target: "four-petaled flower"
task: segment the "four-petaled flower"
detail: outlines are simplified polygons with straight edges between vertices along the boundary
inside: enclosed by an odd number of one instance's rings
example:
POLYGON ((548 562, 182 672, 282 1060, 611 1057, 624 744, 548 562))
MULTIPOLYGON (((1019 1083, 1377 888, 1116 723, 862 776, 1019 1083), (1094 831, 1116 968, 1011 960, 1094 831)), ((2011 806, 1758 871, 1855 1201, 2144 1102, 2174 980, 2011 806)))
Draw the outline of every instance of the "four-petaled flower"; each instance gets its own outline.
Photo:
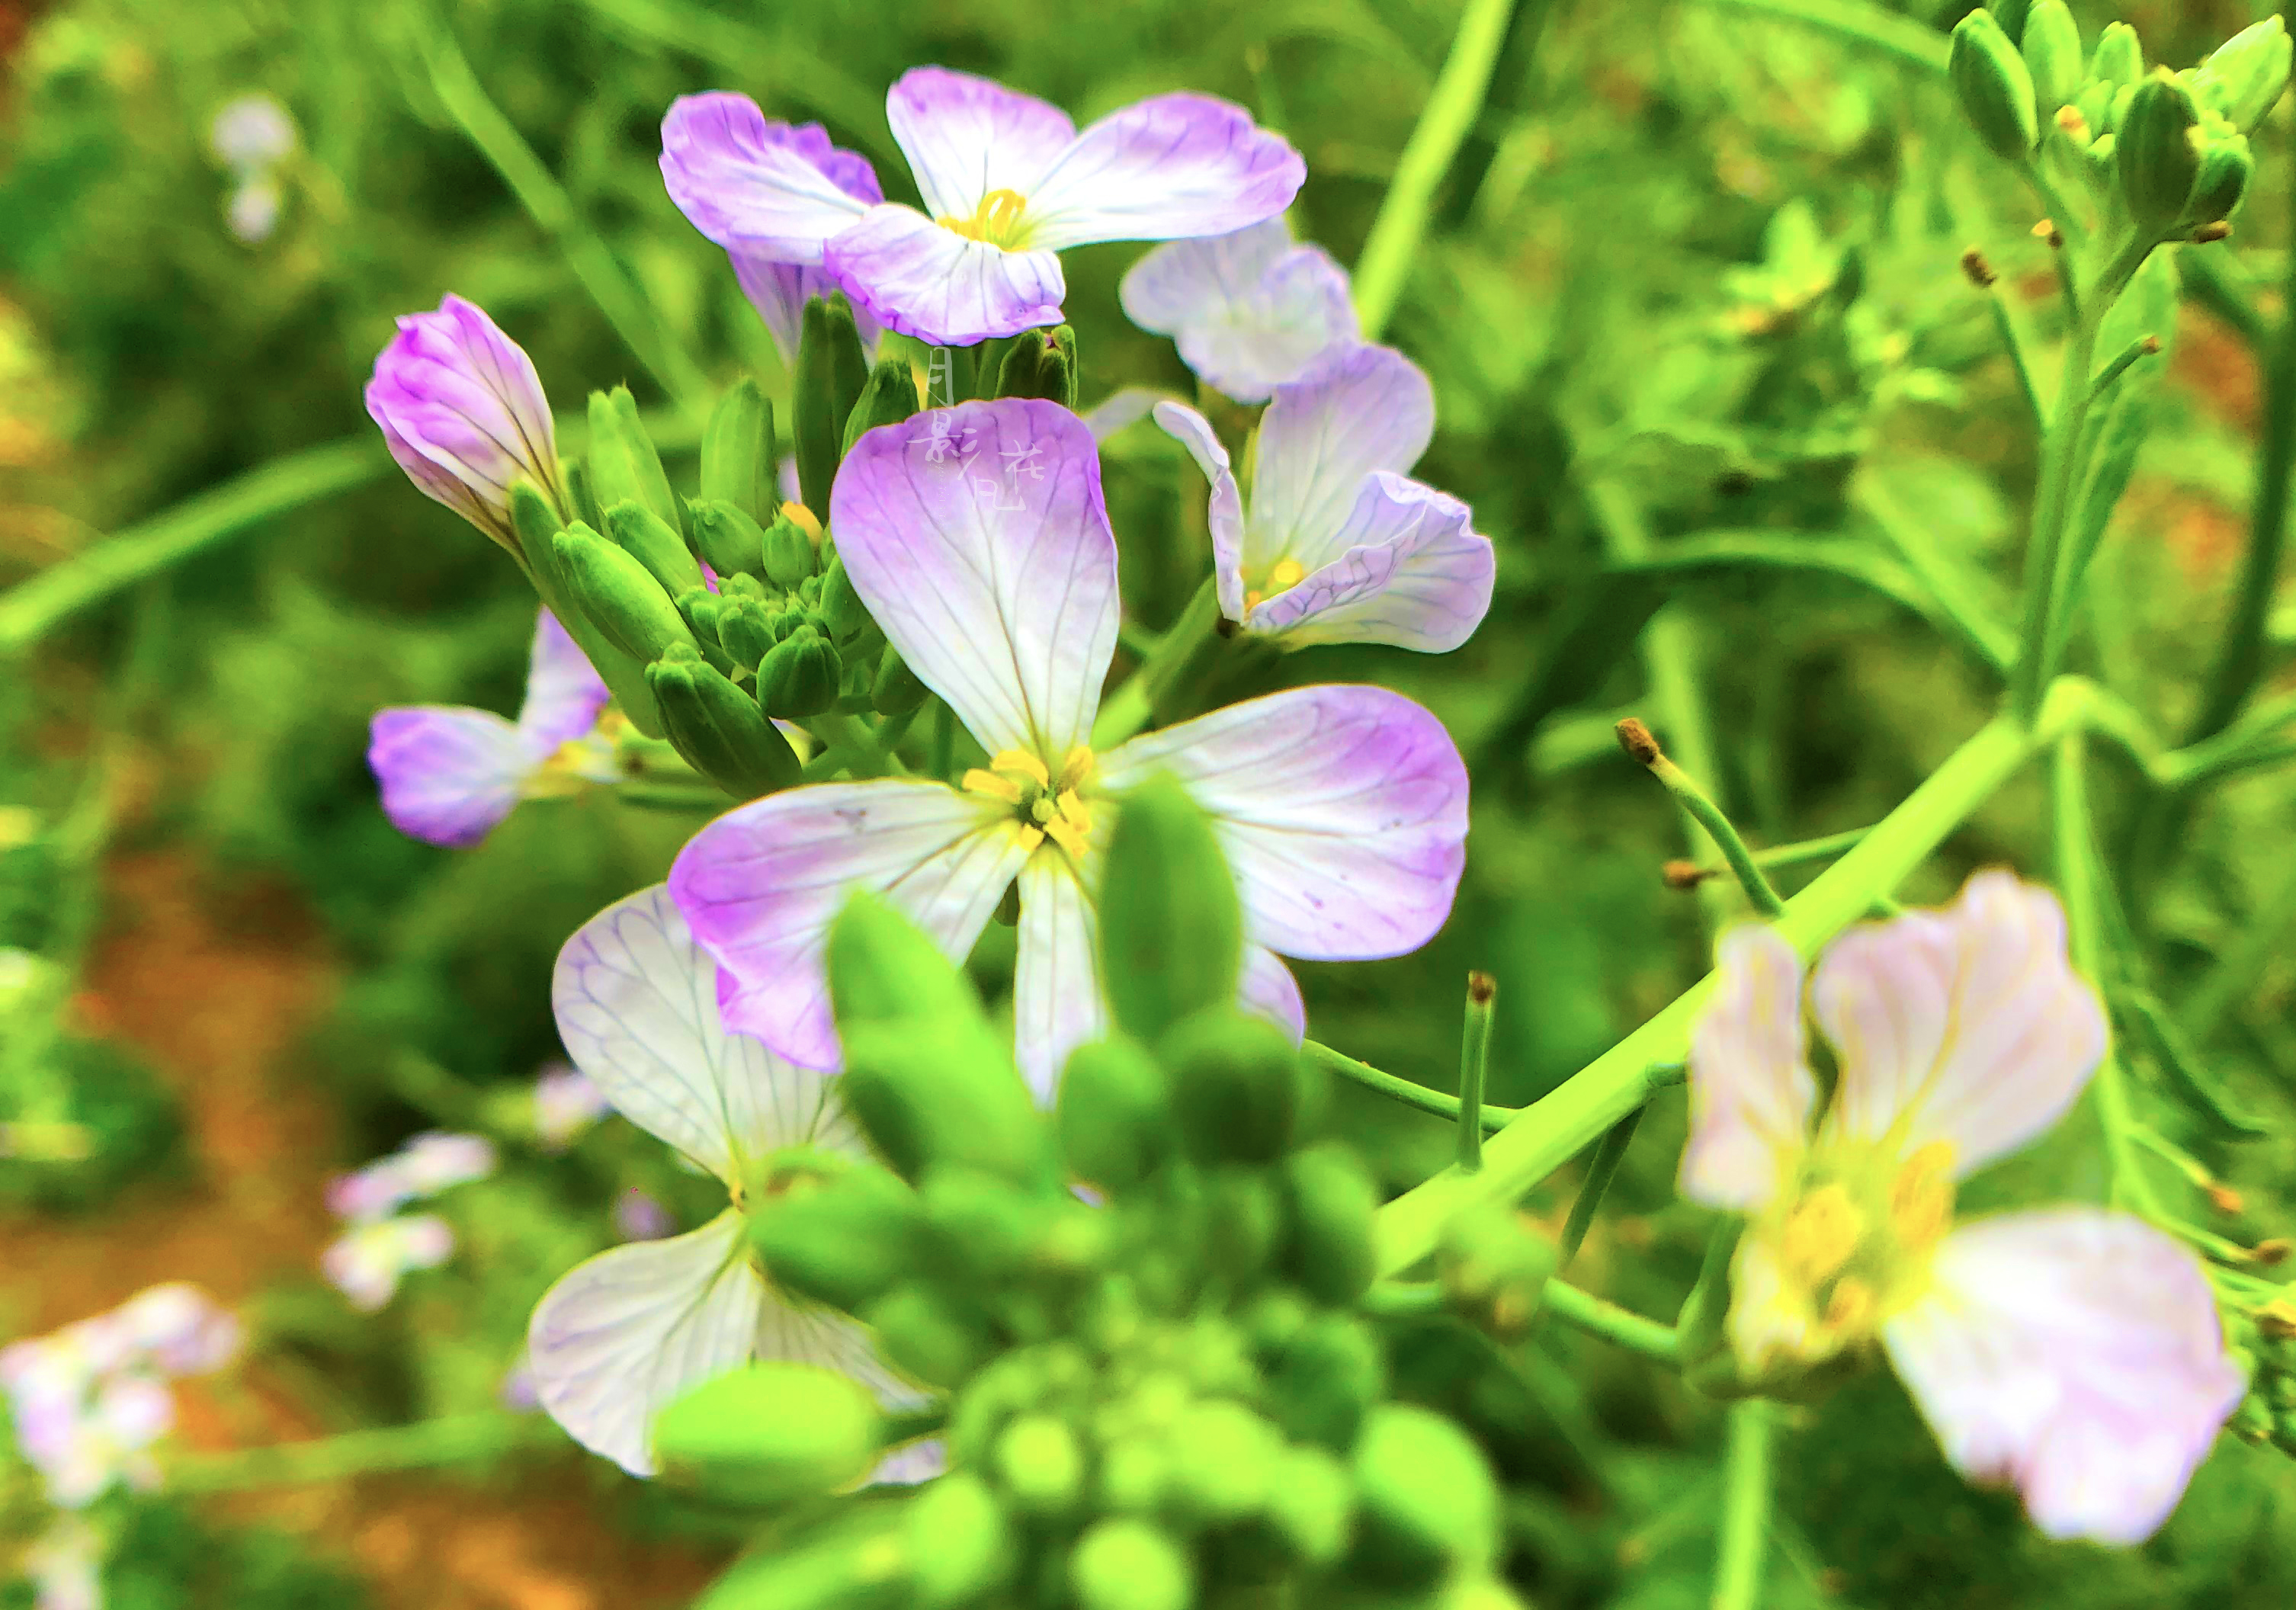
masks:
POLYGON ((1431 440, 1435 422, 1431 389, 1424 374, 1399 353, 1383 347, 1357 345, 1330 349, 1295 381, 1277 387, 1259 425, 1248 516, 1226 451, 1205 417, 1177 401, 1156 404, 1156 423, 1186 447, 1211 482, 1209 517, 1220 610, 1248 630, 1292 644, 1368 642, 1431 652, 1455 649, 1472 634, 1488 608, 1496 570, 1492 544, 1472 530, 1472 513, 1462 501, 1405 476, 1431 440))
POLYGON ((1182 359, 1201 382, 1239 402, 1265 402, 1276 386, 1295 379, 1329 348, 1359 341, 1359 326, 1346 272, 1319 245, 1293 243, 1286 221, 1279 217, 1224 236, 1172 242, 1146 253, 1124 276, 1119 290, 1125 314, 1140 328, 1172 337, 1182 359))
POLYGON ((392 456, 421 491, 456 512, 513 554, 522 552, 510 519, 510 489, 521 476, 530 477, 564 518, 567 511, 548 404, 531 359, 477 306, 449 293, 437 310, 398 317, 397 336, 380 352, 364 397, 368 411, 381 430, 392 456))
POLYGON ((1111 812, 1127 791, 1168 769, 1214 818, 1247 911, 1246 1003, 1300 1031, 1299 990, 1276 955, 1345 960, 1397 955, 1424 944, 1448 915, 1464 860, 1468 778, 1454 744, 1435 718, 1403 696, 1366 686, 1308 686, 1249 701, 1094 754, 1088 738, 1118 635, 1117 560, 1092 436, 1077 416, 1050 401, 1009 399, 964 404, 947 423, 978 435, 985 463, 1020 449, 1040 448, 1043 478, 1015 477, 1016 510, 977 499, 960 463, 931 463, 930 417, 871 431, 854 446, 833 485, 832 526, 850 581, 906 665, 951 707, 989 758, 955 785, 913 777, 796 787, 737 809, 702 830, 676 860, 668 884, 699 941, 723 966, 718 992, 729 1023, 758 1035, 793 1062, 826 1068, 838 1061, 822 965, 826 929, 854 884, 887 891, 955 957, 967 953, 1017 877, 1021 908, 1015 1000, 1021 1067, 1046 1099, 1068 1050, 1100 1031, 1103 1013, 1095 958, 1094 895, 1111 812))
POLYGON ((1833 1359, 1879 1339, 1955 1466, 1974 1480, 2013 1482, 2044 1533, 2118 1543, 2140 1541, 2162 1524, 2245 1385, 2225 1345, 2208 1281, 2189 1252, 2161 1232, 2127 1214, 2077 1205, 2012 1212, 1952 1227, 1956 1182, 2051 1128, 2074 1101, 2104 1055, 2108 1026, 2095 994, 2067 963, 2062 912, 2046 892, 1995 871, 1972 877, 1956 905, 1852 930, 1825 951, 1808 986, 1809 1008, 1837 1056, 1835 1094, 1812 1129, 1816 1086, 1806 1059, 1802 968, 1791 945, 1768 927, 1739 928, 1721 941, 1716 996, 1695 1028, 1691 1052, 1692 1131, 1680 1174, 1685 1195, 1751 1218, 1734 1261, 1727 1333, 1749 1374, 1833 1359))
POLYGON ((600 731, 599 717, 611 696, 581 650, 546 609, 538 617, 524 700, 516 723, 488 711, 450 706, 390 707, 373 717, 368 760, 381 786, 382 808, 395 826, 410 836, 443 847, 465 848, 480 842, 522 799, 570 794, 586 783, 611 783, 620 775, 612 742, 600 731))
MULTIPOLYGON (((789 1066, 754 1039, 727 1031, 715 1005, 717 965, 695 947, 668 893, 659 884, 620 900, 587 923, 562 950, 551 992, 562 1039, 575 1064, 625 1116, 725 1183, 732 1203, 702 1228, 663 1239, 638 1241, 601 1253, 563 1276, 541 1300, 529 1324, 528 1362, 540 1404, 577 1442, 642 1476, 655 1471, 648 1432, 654 1415, 693 1385, 761 1356, 814 1362, 851 1375, 892 1407, 920 1401, 877 1358, 866 1331, 841 1316, 783 1297, 769 1286, 747 1245, 743 1206, 748 1190, 780 1188, 804 1171, 804 1152, 866 1155, 826 1076, 789 1066), (791 1157, 791 1172, 775 1172, 776 1154, 791 1157)), ((878 1478, 915 1481, 933 1473, 937 1453, 911 1448, 888 1460, 878 1478)))
POLYGON ((1059 322, 1066 288, 1057 252, 1090 242, 1220 235, 1279 215, 1291 203, 1306 173, 1300 154, 1234 104, 1190 92, 1156 95, 1111 114, 1079 133, 1059 108, 977 77, 928 66, 909 70, 888 92, 888 120, 916 177, 926 210, 882 201, 865 164, 807 130, 769 121, 747 98, 723 94, 679 102, 665 124, 663 168, 671 196, 705 235, 739 255, 820 267, 883 327, 935 344, 966 345, 1059 322))

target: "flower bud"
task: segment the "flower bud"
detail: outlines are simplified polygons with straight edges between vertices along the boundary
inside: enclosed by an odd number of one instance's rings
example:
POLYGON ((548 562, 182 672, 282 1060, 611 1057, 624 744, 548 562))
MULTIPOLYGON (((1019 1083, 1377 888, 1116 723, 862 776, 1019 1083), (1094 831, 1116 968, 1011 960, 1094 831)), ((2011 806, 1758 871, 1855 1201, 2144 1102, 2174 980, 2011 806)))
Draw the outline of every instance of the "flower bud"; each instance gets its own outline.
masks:
POLYGON ((1260 1514, 1268 1505, 1283 1442, 1270 1422, 1240 1402, 1223 1400, 1195 1401, 1184 1411, 1168 1436, 1172 1495, 1177 1506, 1210 1525, 1231 1525, 1260 1514))
POLYGON ((772 648, 775 641, 771 629, 772 616, 767 605, 756 598, 720 596, 715 623, 718 638, 734 664, 754 672, 772 648))
POLYGON ((911 1564, 910 1587, 916 1610, 947 1610, 976 1603, 1009 1582, 1019 1558, 1013 1529, 987 1483, 971 1471, 956 1470, 921 1489, 909 1505, 905 1521, 911 1564))
POLYGON ((1341 1146, 1317 1146, 1286 1158, 1283 1176, 1291 1231, 1286 1267, 1296 1285, 1312 1295, 1336 1307, 1352 1303, 1369 1287, 1376 1269, 1372 1233, 1377 1200, 1375 1187, 1352 1153, 1341 1146))
POLYGON ((808 624, 774 645, 758 664, 757 674, 758 699, 767 712, 780 719, 791 719, 818 715, 832 708, 838 697, 843 669, 835 646, 808 624))
POLYGON ((2034 84, 2024 61, 1993 13, 1981 10, 1966 15, 1952 32, 1948 69, 1966 118, 1988 149, 2005 160, 2021 160, 2031 153, 2038 136, 2034 84))
POLYGON ((656 1417, 652 1433, 654 1451, 665 1481, 741 1504, 777 1504, 830 1493, 861 1479, 877 1460, 881 1415, 874 1399, 861 1384, 840 1371, 771 1359, 713 1377, 674 1401, 656 1417))
POLYGON ((905 1282, 865 1308, 858 1316, 871 1327, 885 1357, 908 1376, 929 1385, 949 1391, 959 1387, 995 1352, 996 1342, 988 1317, 935 1285, 914 1280, 905 1282))
POLYGON ((990 1468, 1015 1507, 1029 1515, 1056 1516, 1072 1510, 1083 1495, 1086 1471, 1085 1454, 1073 1431, 1063 1422, 1045 1414, 1020 1416, 1006 1426, 991 1451, 990 1468))
POLYGON ((802 505, 784 505, 761 537, 764 573, 775 585, 793 589, 816 574, 817 558, 815 539, 787 511, 802 505))
POLYGON ((693 634, 704 661, 722 673, 731 675, 736 667, 734 661, 721 645, 719 631, 722 609, 719 596, 697 584, 676 595, 674 602, 693 634))
POLYGON ((679 532, 644 505, 633 500, 622 500, 608 505, 606 535, 642 563, 673 597, 685 589, 702 587, 702 574, 679 532))
POLYGON ((1103 873, 1099 933, 1104 986, 1116 1024, 1149 1045, 1185 1018, 1234 1000, 1242 958, 1242 915, 1235 883, 1206 815, 1176 779, 1163 775, 1128 795, 1119 809, 1103 873))
POLYGON ((1300 1560, 1313 1570, 1328 1567, 1343 1556, 1352 1538, 1356 1507, 1354 1489, 1346 1468, 1333 1455, 1310 1445, 1287 1448, 1279 1464, 1268 1511, 1269 1521, 1300 1560))
POLYGON ((1487 1570, 1495 1558, 1500 1537, 1499 1491, 1480 1449, 1452 1421, 1423 1408, 1383 1402, 1368 1415, 1351 1461, 1363 1524, 1355 1557, 1382 1581, 1422 1584, 1454 1572, 1487 1570))
MULTIPOLYGON (((2125 22, 2117 21, 2106 24, 2096 45, 2090 64, 2090 78, 2108 87, 2108 102, 2112 91, 2140 83, 2145 70, 2141 43, 2134 29, 2125 22)), ((2093 115, 2089 119, 2093 127, 2110 127, 2093 115)))
POLYGON ((999 398, 1038 398, 1054 401, 1074 411, 1077 395, 1076 336, 1072 327, 1064 324, 1054 328, 1026 331, 1014 339, 999 370, 996 395, 999 398))
POLYGON ((870 691, 871 707, 882 715, 899 715, 918 708, 930 691, 906 665, 894 647, 889 643, 882 653, 870 691))
POLYGON ((2212 103, 2234 129, 2245 136, 2261 124, 2286 87, 2291 71, 2292 43, 2281 16, 2274 15, 2239 32, 2202 62, 2199 74, 2212 84, 2212 103))
POLYGON ((832 557, 820 579, 820 606, 823 616, 836 640, 843 641, 856 636, 873 622, 865 604, 860 600, 840 560, 832 557))
POLYGON ((849 306, 841 293, 808 300, 803 311, 792 397, 793 428, 801 501, 810 509, 825 511, 844 440, 845 423, 867 382, 869 370, 849 306))
POLYGON ((736 576, 762 574, 764 567, 764 534, 757 522, 730 499, 696 499, 688 505, 688 522, 696 553, 724 582, 736 576))
POLYGON ((2158 239, 2172 230, 2183 215, 2198 172, 2200 157, 2193 136, 2199 121, 2198 109, 2187 86, 2164 70, 2158 70, 2137 86, 2116 130, 2116 164, 2123 201, 2140 231, 2158 239))
POLYGON ((2197 228, 2223 222, 2239 207, 2253 171, 2253 160, 2246 139, 2234 137, 2212 143, 2202 155, 2181 221, 2185 226, 2197 228))
POLYGON ((1218 1006, 1185 1020, 1162 1038, 1158 1047, 1160 1058, 1172 1072, 1175 1106, 1184 1143, 1192 1156, 1207 1161, 1267 1162, 1281 1156, 1292 1145, 1304 1102, 1299 1055, 1285 1031, 1265 1020, 1242 1014, 1232 1006, 1218 1006))
POLYGON ((2035 88, 2037 112, 2043 120, 2053 119, 2059 108, 2074 101, 2086 78, 2079 27, 2064 0, 2033 0, 2021 37, 2021 54, 2035 88))
POLYGON ((591 437, 586 458, 591 492, 610 517, 616 504, 627 501, 640 503, 683 536, 684 505, 671 489, 658 453, 640 420, 634 398, 627 387, 618 386, 610 392, 592 392, 587 407, 591 437))
POLYGON ((1081 1045, 1069 1056, 1057 1092, 1054 1121, 1064 1154, 1074 1175, 1103 1189, 1122 1191, 1146 1179, 1167 1162, 1177 1146, 1169 1082, 1160 1066, 1136 1041, 1118 1037, 1081 1045))
POLYGON ((2091 140, 2110 134, 2109 117, 2113 91, 2111 86, 2092 81, 2083 88, 2075 104, 2091 140))
POLYGON ((1355 1443, 1366 1412, 1385 1396, 1388 1383, 1384 1352, 1363 1321, 1344 1313, 1326 1311, 1311 1318, 1287 1343, 1267 1380, 1268 1413, 1288 1438, 1343 1453, 1355 1443))
POLYGON ((1206 1171, 1205 1202, 1215 1231, 1204 1244, 1205 1262, 1228 1289, 1252 1290, 1277 1249, 1284 1227, 1283 1202, 1275 1183, 1264 1170, 1249 1167, 1220 1167, 1206 1171))
POLYGON ((2007 37, 2013 42, 2021 40, 2033 0, 1986 0, 1985 7, 2007 37))
POLYGON ((578 522, 554 536, 554 549, 557 569, 575 605, 612 645, 643 663, 658 660, 673 643, 698 648, 685 621, 656 578, 635 557, 578 522))
POLYGON ((885 1169, 862 1165, 813 1186, 785 1192, 758 1205, 748 1226, 751 1243, 774 1285, 849 1312, 857 1311, 917 1269, 923 1228, 922 1209, 911 1188, 885 1169))
POLYGON ((861 435, 873 429, 905 422, 918 411, 918 397, 914 375, 905 357, 887 356, 875 365, 845 424, 841 450, 849 452, 861 435))
POLYGON ((1196 1598, 1193 1565, 1188 1553, 1164 1531, 1137 1519, 1106 1519, 1095 1524, 1079 1540, 1069 1560, 1070 1578, 1079 1610, 1188 1610, 1196 1598))
MULTIPOLYGON (((753 378, 743 377, 720 398, 705 430, 700 455, 701 502, 727 504, 755 522, 779 500, 775 492, 777 463, 772 407, 753 378)), ((713 569, 726 570, 711 560, 713 569)))
POLYGON ((512 552, 519 551, 510 516, 511 488, 523 476, 530 478, 562 518, 570 513, 555 450, 554 430, 546 398, 531 360, 480 308, 459 297, 448 294, 435 311, 400 316, 397 334, 377 357, 364 398, 393 458, 420 491, 457 513, 512 552))
POLYGON ((569 502, 573 516, 594 530, 603 530, 605 522, 603 509, 596 497, 588 466, 584 461, 578 459, 563 466, 569 502))
POLYGON ((668 737, 689 764, 712 783, 741 800, 756 798, 797 782, 800 767, 793 750, 750 696, 709 664, 667 657, 649 665, 646 675, 668 737))

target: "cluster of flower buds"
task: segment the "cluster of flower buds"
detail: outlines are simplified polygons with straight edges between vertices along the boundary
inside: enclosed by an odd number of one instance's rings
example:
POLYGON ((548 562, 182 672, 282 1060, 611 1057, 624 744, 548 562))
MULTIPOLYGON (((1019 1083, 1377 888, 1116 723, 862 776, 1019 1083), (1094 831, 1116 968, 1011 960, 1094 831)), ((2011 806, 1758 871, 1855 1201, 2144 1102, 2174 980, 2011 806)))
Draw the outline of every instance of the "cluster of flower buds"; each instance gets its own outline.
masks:
POLYGON ((2251 1317, 2251 1330, 2242 1351, 2250 1369, 2249 1392, 2229 1422, 2229 1428, 2246 1442, 2269 1444, 2296 1458, 2296 1304, 2283 1296, 2265 1305, 2251 1317))
POLYGON ((2109 24, 2085 58, 2077 25, 2064 0, 1996 0, 1964 18, 1953 33, 1949 71, 1966 118, 1988 148, 2005 160, 2060 162, 2080 172, 2102 211, 2145 245, 2163 241, 2221 239, 2254 168, 2247 138, 2278 100, 2291 75, 2291 39, 2276 15, 2240 32, 2195 69, 2147 70, 2138 37, 2126 23, 2109 24))
MULTIPOLYGON (((1501 1499, 1493 1473, 1469 1434, 1439 1413, 1390 1400, 1382 1339, 1357 1309, 1374 1276, 1373 1182, 1346 1148, 1317 1141, 1324 1090, 1285 1031, 1234 1007, 1242 944, 1241 906, 1209 822, 1167 781, 1129 798, 1109 850, 1101 933, 1116 1033, 1077 1048, 1046 1115, 964 981, 926 936, 882 903, 857 896, 832 932, 829 975, 847 1060, 840 1095, 882 1166, 826 1171, 786 1153, 748 1183, 750 1244, 774 1286, 857 1317, 906 1375, 947 1393, 947 1475, 898 1500, 856 1507, 742 1570, 751 1602, 826 1606, 861 1602, 898 1573, 920 1610, 980 1605, 1078 1605, 1087 1610, 1187 1610, 1247 1589, 1301 1604, 1507 1606, 1516 1602, 1496 1576, 1501 1499)), ((766 1361, 706 1383, 655 1419, 652 1445, 664 1475, 729 1500, 775 1505, 858 1482, 903 1430, 858 1382, 810 1365, 766 1361)))

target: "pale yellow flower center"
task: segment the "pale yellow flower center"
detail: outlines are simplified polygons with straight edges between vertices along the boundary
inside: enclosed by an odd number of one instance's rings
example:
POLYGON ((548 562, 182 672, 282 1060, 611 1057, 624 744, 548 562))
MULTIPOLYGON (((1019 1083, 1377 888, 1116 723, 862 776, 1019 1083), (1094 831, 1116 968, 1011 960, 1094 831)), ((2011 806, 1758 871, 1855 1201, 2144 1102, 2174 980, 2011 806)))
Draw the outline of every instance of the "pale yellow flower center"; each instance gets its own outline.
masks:
POLYGON ((963 219, 945 215, 934 220, 940 226, 967 238, 988 244, 1009 248, 1016 243, 1020 236, 1026 207, 1025 198, 1011 189, 996 189, 983 196, 972 217, 963 219))
POLYGON ((968 770, 961 784, 968 792, 1003 801, 1013 808, 1022 848, 1033 850, 1048 838, 1074 860, 1081 860, 1088 850, 1093 826, 1092 809, 1083 795, 1096 768, 1092 750, 1079 744, 1068 752, 1056 777, 1039 757, 1021 750, 1004 750, 991 758, 988 768, 968 770))
POLYGON ((1260 585, 1257 587, 1248 587, 1244 596, 1245 608, 1250 609, 1296 585, 1306 578, 1307 570, 1298 560, 1284 558, 1270 567, 1260 585))
POLYGON ((1889 1153, 1813 1153, 1793 1189, 1748 1233, 1769 1240, 1782 1280, 1778 1302, 1808 1337, 1803 1351, 1814 1361, 1867 1343, 1882 1323, 1918 1299, 1927 1289, 1934 1251, 1951 1223, 1954 1197, 1952 1145, 1941 1140, 1928 1143, 1888 1166, 1889 1153))

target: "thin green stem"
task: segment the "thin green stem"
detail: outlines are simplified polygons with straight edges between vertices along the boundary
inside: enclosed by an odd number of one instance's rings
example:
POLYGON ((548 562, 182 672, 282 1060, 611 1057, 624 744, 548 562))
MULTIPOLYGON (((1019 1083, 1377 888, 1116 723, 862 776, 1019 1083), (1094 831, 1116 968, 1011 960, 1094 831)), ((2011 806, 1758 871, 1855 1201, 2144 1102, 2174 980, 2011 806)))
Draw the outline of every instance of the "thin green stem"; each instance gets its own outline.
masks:
POLYGON ((1090 745, 1095 752, 1111 748, 1145 728, 1153 717, 1155 705, 1216 630, 1221 618, 1214 580, 1208 579, 1200 587, 1180 617, 1158 641, 1153 650, 1101 710, 1092 729, 1090 745))
POLYGON ((1496 984, 1490 974, 1478 971, 1469 974, 1463 1032, 1456 1162, 1461 1170, 1471 1174, 1480 1168, 1483 1127, 1480 1121, 1466 1121, 1466 1115, 1483 1113, 1496 984))
POLYGON ((1468 0, 1450 52, 1402 153, 1354 270, 1354 292, 1363 340, 1377 341, 1392 313, 1430 221, 1436 190, 1481 111, 1513 10, 1513 0, 1468 0))
POLYGON ((1658 1361, 1674 1365, 1679 1359, 1676 1329, 1644 1317, 1557 1278, 1547 1281, 1542 1290, 1539 1310, 1577 1328, 1658 1361))
POLYGON ((2091 387, 2092 403, 2101 401, 2130 366, 2142 357, 2156 354, 2161 349, 2158 336, 2148 335, 2128 344, 2099 372, 2091 387))
MULTIPOLYGON (((1756 866, 1766 870, 1802 865, 1813 861, 1831 859, 1849 850, 1865 837, 1871 828, 1861 827, 1804 841, 1752 850, 1750 857, 1756 866)), ((1700 880, 1729 874, 1728 867, 1693 866, 1690 870, 1700 880)))
POLYGON ((1772 1495, 1771 1456, 1775 1424, 1772 1406, 1759 1398, 1734 1403, 1729 1412, 1723 1476, 1722 1508, 1712 1610, 1759 1610, 1772 1495))
POLYGON ((1942 73, 1948 62, 1948 43, 1945 37, 1929 27, 1857 0, 1704 0, 1711 6, 1804 25, 1849 44, 1927 70, 1942 73))
POLYGON ((1567 1269, 1582 1244, 1593 1220, 1628 1149, 1642 1115, 1637 1108, 1605 1131, 1588 1164, 1587 1173, 1570 1209, 1558 1243, 1558 1269, 1567 1269))
POLYGON ((725 811, 732 801, 725 792, 711 786, 691 787, 641 784, 623 784, 614 788, 615 798, 624 804, 637 809, 672 812, 685 811, 714 814, 725 811))
POLYGON ((252 1488, 332 1482, 359 1475, 492 1458, 521 1449, 565 1445, 563 1434, 544 1417, 498 1410, 426 1420, 411 1425, 356 1431, 308 1441, 235 1450, 180 1453, 167 1464, 163 1483, 169 1491, 196 1495, 252 1488))
POLYGON ((1620 738, 1629 755, 1642 762, 1714 843, 1752 904, 1766 918, 1775 919, 1784 914, 1785 906, 1728 817, 1682 768, 1659 752, 1646 727, 1631 719, 1620 723, 1620 738))
MULTIPOLYGON (((1314 1065, 1415 1109, 1456 1122, 1464 1108, 1458 1098, 1386 1072, 1310 1039, 1302 1046, 1303 1056, 1314 1065)), ((1486 1105, 1482 1110, 1482 1129, 1493 1133, 1507 1126, 1522 1110, 1486 1105)))

